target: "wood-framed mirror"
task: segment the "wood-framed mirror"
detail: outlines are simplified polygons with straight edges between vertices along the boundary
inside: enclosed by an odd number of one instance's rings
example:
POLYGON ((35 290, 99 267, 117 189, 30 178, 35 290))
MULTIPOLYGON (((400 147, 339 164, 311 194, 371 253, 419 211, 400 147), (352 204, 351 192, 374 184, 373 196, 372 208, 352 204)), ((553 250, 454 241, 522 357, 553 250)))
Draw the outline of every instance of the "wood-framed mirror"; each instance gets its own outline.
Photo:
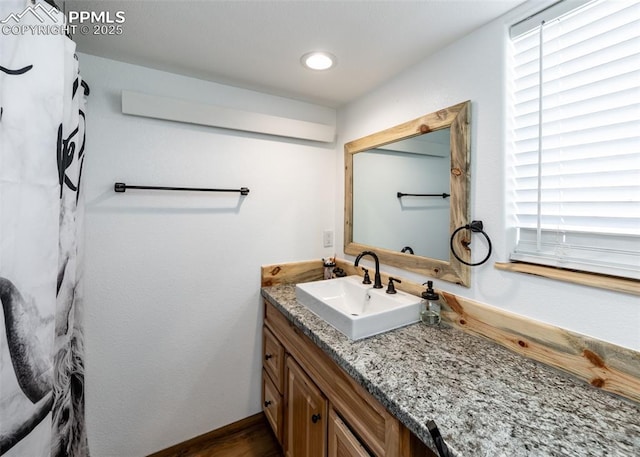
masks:
MULTIPOLYGON (((346 254, 357 255, 365 250, 374 250, 382 263, 421 274, 470 287, 470 268, 453 255, 449 247, 451 234, 459 227, 470 223, 469 211, 470 163, 470 101, 466 101, 350 142, 345 144, 345 206, 344 249, 346 254)), ((463 229, 456 237, 453 247, 460 259, 470 263, 469 234, 463 229)))

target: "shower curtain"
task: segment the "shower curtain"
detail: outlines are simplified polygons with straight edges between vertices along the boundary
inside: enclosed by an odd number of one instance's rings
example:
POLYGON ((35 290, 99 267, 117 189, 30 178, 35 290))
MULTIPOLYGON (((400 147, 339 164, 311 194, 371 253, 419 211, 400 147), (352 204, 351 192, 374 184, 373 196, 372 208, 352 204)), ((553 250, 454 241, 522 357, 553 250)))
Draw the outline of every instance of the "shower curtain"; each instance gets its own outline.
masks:
POLYGON ((84 420, 84 375, 82 313, 82 201, 80 197, 81 172, 84 158, 85 105, 88 86, 80 78, 74 43, 63 31, 64 15, 48 3, 19 0, 1 0, 0 5, 0 161, 0 299, 3 311, 0 318, 0 455, 14 457, 87 456, 88 451, 84 420))

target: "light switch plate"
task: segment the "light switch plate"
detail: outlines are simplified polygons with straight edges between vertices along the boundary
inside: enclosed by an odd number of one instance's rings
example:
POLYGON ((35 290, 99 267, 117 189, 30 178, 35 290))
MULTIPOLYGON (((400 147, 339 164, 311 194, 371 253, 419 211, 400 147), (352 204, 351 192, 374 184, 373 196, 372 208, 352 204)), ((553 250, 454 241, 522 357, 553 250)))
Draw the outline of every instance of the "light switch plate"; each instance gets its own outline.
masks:
POLYGON ((324 230, 323 233, 323 246, 326 247, 332 247, 333 245, 334 234, 332 230, 324 230))

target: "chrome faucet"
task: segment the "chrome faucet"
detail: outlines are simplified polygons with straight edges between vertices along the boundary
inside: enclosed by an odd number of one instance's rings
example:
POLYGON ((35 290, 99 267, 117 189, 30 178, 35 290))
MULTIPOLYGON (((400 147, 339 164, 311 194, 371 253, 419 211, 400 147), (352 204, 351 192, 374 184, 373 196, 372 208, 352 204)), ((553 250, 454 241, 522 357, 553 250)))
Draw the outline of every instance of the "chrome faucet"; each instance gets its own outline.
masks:
POLYGON ((375 267, 374 284, 373 288, 379 289, 383 288, 381 280, 378 255, 371 251, 364 251, 358 255, 355 260, 354 266, 357 267, 361 258, 367 255, 372 256, 375 262, 375 267))

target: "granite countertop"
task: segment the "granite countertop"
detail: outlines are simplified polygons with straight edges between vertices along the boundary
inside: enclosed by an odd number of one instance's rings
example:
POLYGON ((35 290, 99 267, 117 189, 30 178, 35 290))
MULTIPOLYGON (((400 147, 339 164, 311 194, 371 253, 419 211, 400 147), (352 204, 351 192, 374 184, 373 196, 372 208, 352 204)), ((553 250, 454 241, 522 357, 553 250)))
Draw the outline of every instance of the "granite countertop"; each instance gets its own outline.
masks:
POLYGON ((616 456, 633 457, 640 456, 640 404, 597 389, 576 378, 517 354, 488 340, 468 334, 448 326, 430 327, 418 323, 359 341, 352 341, 296 301, 294 285, 279 285, 262 288, 262 295, 279 310, 425 443, 435 450, 425 423, 431 418, 436 422, 442 435, 459 457, 616 456))

